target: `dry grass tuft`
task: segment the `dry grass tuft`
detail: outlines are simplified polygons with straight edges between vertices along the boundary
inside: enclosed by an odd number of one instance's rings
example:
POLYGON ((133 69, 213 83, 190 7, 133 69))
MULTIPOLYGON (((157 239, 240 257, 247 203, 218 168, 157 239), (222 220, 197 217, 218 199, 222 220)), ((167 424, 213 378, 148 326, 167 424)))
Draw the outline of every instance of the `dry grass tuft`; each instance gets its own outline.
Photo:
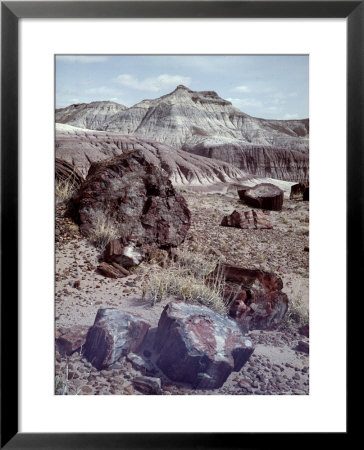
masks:
POLYGON ((104 250, 107 244, 111 241, 120 237, 120 233, 117 228, 112 222, 105 212, 100 210, 95 213, 95 221, 93 231, 89 234, 89 239, 95 246, 101 250, 104 250))
POLYGON ((71 199, 77 188, 77 186, 70 180, 56 180, 55 186, 55 190, 56 204, 65 203, 66 203, 71 199))
POLYGON ((295 296, 292 296, 290 299, 288 310, 283 320, 282 325, 288 326, 293 324, 304 325, 309 322, 309 312, 307 306, 304 301, 300 293, 295 296))
POLYGON ((208 275, 216 266, 216 259, 214 263, 201 254, 183 250, 178 251, 178 262, 170 264, 168 268, 162 268, 155 264, 150 266, 146 276, 143 288, 143 296, 151 300, 152 305, 170 296, 189 302, 202 304, 221 314, 227 314, 227 308, 223 300, 223 285, 224 281, 221 277, 212 284, 207 284, 206 279, 208 275))

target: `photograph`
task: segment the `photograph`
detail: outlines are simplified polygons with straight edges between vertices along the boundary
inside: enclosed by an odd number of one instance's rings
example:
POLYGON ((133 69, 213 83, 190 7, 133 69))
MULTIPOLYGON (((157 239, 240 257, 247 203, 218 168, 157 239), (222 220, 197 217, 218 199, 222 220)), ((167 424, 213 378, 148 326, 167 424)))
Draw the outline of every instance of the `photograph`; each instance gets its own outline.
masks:
POLYGON ((309 395, 309 249, 310 216, 309 207, 309 54, 54 54, 54 103, 55 233, 54 340, 54 395, 309 395))

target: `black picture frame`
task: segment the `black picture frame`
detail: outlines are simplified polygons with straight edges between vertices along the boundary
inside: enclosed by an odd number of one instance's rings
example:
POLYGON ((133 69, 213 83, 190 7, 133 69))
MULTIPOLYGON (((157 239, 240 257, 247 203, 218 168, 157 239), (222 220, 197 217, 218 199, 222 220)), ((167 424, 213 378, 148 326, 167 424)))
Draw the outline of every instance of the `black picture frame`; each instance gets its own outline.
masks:
MULTIPOLYGON (((21 18, 240 18, 347 18, 347 24, 347 204, 347 300, 361 290, 359 285, 362 275, 363 262, 364 176, 363 152, 364 131, 364 1, 227 1, 165 2, 152 1, 94 2, 60 1, 16 2, 1 2, 1 258, 1 448, 12 449, 129 449, 150 448, 154 449, 215 448, 255 448, 279 438, 280 448, 292 443, 290 434, 286 434, 224 433, 71 433, 60 434, 40 433, 18 433, 18 379, 14 374, 18 373, 18 260, 18 54, 18 23, 21 18)), ((346 433, 339 433, 335 438, 336 442, 348 437, 349 426, 346 433)), ((304 444, 311 436, 308 432, 300 437, 300 444, 304 444)), ((320 440, 316 433, 314 443, 318 444, 320 440)))

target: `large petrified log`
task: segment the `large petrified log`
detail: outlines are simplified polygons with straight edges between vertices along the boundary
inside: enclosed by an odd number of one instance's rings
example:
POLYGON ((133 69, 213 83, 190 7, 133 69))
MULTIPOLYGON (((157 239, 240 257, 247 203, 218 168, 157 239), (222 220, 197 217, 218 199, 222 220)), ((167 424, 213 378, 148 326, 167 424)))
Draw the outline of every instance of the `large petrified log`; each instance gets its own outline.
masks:
POLYGON ((282 320, 288 309, 288 299, 286 294, 281 291, 283 287, 283 283, 280 277, 273 273, 263 271, 255 269, 248 269, 228 264, 218 264, 214 271, 207 278, 207 283, 213 283, 218 278, 224 280, 224 299, 229 308, 229 314, 240 322, 245 332, 254 329, 274 329, 282 320))
POLYGON ((84 178, 80 171, 76 167, 70 163, 62 159, 56 158, 55 163, 55 174, 56 180, 65 181, 69 182, 75 186, 78 190, 84 180, 84 178))
POLYGON ((269 183, 261 183, 247 190, 244 195, 244 200, 247 205, 258 208, 270 210, 274 210, 278 211, 282 209, 284 192, 281 189, 274 185, 269 183))
POLYGON ((189 304, 178 301, 172 301, 165 307, 159 321, 155 341, 155 348, 158 353, 157 365, 171 380, 190 383, 194 388, 211 389, 221 387, 232 371, 239 371, 254 351, 252 342, 244 336, 237 322, 227 317, 215 313, 207 307, 189 304))
POLYGON ((183 196, 177 193, 167 175, 163 170, 146 161, 141 151, 134 151, 108 160, 92 164, 86 180, 74 199, 79 215, 81 233, 87 235, 93 232, 101 222, 117 232, 122 243, 126 245, 130 242, 134 242, 136 246, 148 244, 163 248, 174 247, 182 243, 190 226, 190 212, 183 196))
POLYGON ((233 213, 227 216, 224 216, 220 225, 225 226, 235 227, 245 229, 269 229, 273 228, 268 216, 262 212, 253 210, 243 211, 239 211, 235 210, 233 213))
POLYGON ((96 316, 94 324, 90 329, 87 336, 84 353, 85 357, 98 369, 102 369, 107 367, 115 362, 122 356, 124 356, 131 352, 137 352, 140 347, 149 328, 150 324, 137 315, 111 308, 99 309, 96 316))

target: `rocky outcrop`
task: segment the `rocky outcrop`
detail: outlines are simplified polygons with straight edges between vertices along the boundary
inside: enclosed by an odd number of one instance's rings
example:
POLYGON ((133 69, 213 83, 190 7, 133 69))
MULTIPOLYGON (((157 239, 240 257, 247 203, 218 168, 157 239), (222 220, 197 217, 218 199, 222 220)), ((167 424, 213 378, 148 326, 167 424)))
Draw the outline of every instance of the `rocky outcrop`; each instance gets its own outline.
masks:
POLYGON ((229 308, 229 314, 239 322, 245 332, 255 329, 274 329, 282 320, 288 309, 288 299, 286 294, 282 292, 283 283, 280 277, 273 273, 263 271, 254 269, 248 269, 228 264, 219 264, 209 276, 207 281, 213 283, 217 279, 224 280, 224 299, 229 308))
POLYGON ((82 128, 96 130, 103 130, 112 116, 128 108, 127 107, 118 103, 109 101, 95 101, 97 102, 74 104, 64 108, 56 109, 56 122, 72 125, 82 128))
MULTIPOLYGON (((180 84, 173 92, 156 99, 143 101, 127 109, 121 106, 120 111, 110 114, 103 124, 92 128, 112 132, 131 135, 146 139, 151 139, 194 154, 205 156, 231 163, 235 166, 255 175, 295 181, 299 181, 308 178, 308 148, 309 124, 308 119, 298 120, 269 120, 252 117, 238 110, 229 101, 222 99, 215 91, 193 91, 180 84)), ((76 118, 73 114, 68 120, 64 112, 56 112, 56 121, 71 124, 78 127, 85 127, 84 117, 76 118)), ((99 110, 95 108, 95 116, 99 115, 99 110)))
MULTIPOLYGON (((146 161, 142 153, 135 151, 109 160, 93 164, 90 169, 86 180, 74 198, 74 203, 78 211, 81 233, 87 236, 96 231, 99 225, 111 227, 120 240, 120 244, 125 246, 131 243, 138 247, 146 244, 164 248, 177 246, 183 242, 190 225, 190 212, 183 196, 177 193, 164 171, 146 161)), ((126 261, 115 261, 124 266, 126 261)))
POLYGON ((304 193, 308 187, 308 182, 301 182, 291 186, 290 199, 303 199, 304 193))
POLYGON ((244 196, 244 202, 248 205, 253 207, 262 209, 279 211, 282 209, 284 197, 284 193, 281 189, 274 185, 269 183, 261 183, 245 191, 244 196))
POLYGON ((242 177, 246 176, 245 172, 229 164, 222 161, 191 154, 174 148, 168 145, 148 139, 108 132, 92 131, 61 124, 56 124, 56 157, 78 168, 85 178, 92 163, 101 161, 136 150, 141 151, 146 160, 165 171, 174 185, 183 185, 187 184, 200 185, 222 182, 233 182, 242 177))
POLYGON ((244 171, 260 177, 267 177, 284 180, 295 181, 307 180, 309 172, 309 159, 308 152, 303 152, 299 150, 295 150, 295 146, 283 148, 263 145, 259 146, 245 143, 240 143, 235 140, 227 140, 225 142, 219 141, 212 141, 206 140, 194 146, 184 145, 184 150, 194 154, 224 161, 244 171))
POLYGON ((206 307, 174 301, 169 303, 164 309, 158 324, 158 328, 155 340, 155 349, 158 354, 157 365, 171 380, 191 383, 195 388, 212 389, 222 386, 232 371, 239 371, 253 352, 253 346, 251 341, 243 335, 237 322, 229 318, 215 313, 206 307))
POLYGON ((221 226, 227 226, 239 228, 244 229, 271 229, 273 228, 268 216, 262 212, 257 211, 253 210, 245 211, 235 211, 231 215, 226 216, 222 219, 221 226))
POLYGON ((96 316, 94 324, 88 332, 84 350, 84 355, 98 370, 106 368, 116 362, 120 357, 125 356, 129 353, 137 352, 141 345, 151 325, 138 315, 111 308, 105 309, 99 309, 96 316))

